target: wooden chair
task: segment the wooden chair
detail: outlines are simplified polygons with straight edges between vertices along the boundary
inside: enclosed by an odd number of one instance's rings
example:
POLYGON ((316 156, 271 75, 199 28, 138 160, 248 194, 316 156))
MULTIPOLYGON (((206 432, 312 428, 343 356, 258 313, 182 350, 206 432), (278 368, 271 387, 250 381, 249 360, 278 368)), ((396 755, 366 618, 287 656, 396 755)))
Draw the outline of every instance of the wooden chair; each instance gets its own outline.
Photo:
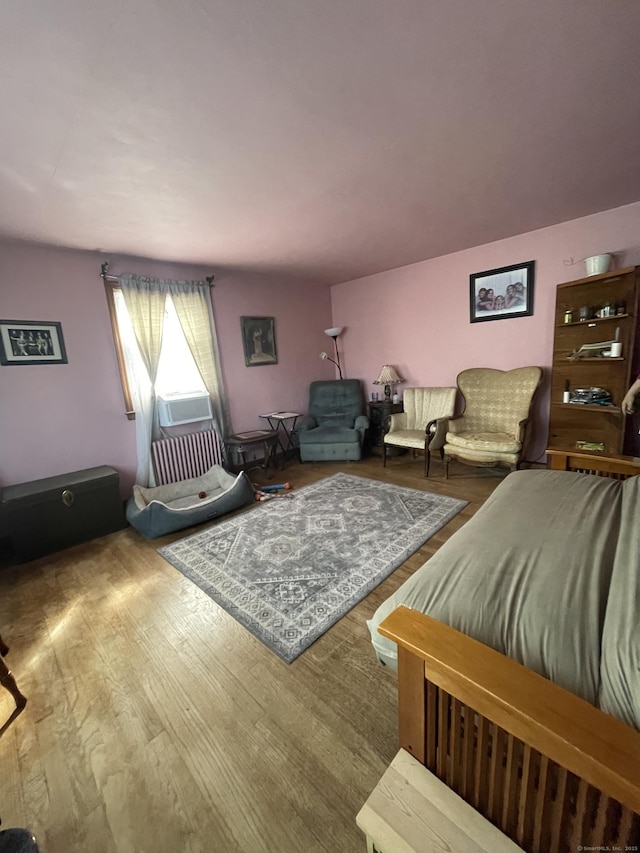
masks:
POLYGON ((415 456, 416 451, 424 452, 424 476, 428 478, 431 452, 435 450, 442 452, 448 422, 454 413, 457 389, 452 387, 415 387, 406 389, 403 396, 403 413, 391 414, 387 432, 383 435, 383 467, 387 462, 387 451, 390 446, 412 450, 415 456))
POLYGON ((20 691, 13 675, 4 661, 4 657, 10 651, 0 635, 0 683, 13 697, 18 711, 25 707, 27 700, 25 696, 20 691))
POLYGON ((542 379, 542 370, 534 365, 506 371, 488 368, 471 368, 458 374, 457 383, 465 401, 464 414, 450 420, 443 449, 446 477, 449 463, 453 458, 471 466, 505 466, 512 470, 519 468, 524 452, 526 432, 533 397, 542 379))

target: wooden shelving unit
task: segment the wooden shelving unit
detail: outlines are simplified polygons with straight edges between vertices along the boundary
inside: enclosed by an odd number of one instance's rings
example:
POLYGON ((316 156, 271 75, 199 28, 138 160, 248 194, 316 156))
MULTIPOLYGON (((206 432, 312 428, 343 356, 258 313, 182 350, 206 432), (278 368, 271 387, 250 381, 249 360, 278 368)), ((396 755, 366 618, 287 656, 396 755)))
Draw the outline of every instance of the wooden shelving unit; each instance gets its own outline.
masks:
POLYGON ((622 313, 622 314, 599 318, 594 318, 582 321, 572 321, 568 323, 565 322, 558 324, 564 328, 567 327, 576 326, 581 327, 588 326, 592 324, 597 325, 609 323, 625 318, 629 317, 629 313, 622 313))
POLYGON ((596 411, 603 412, 601 411, 620 413, 621 411, 620 406, 605 406, 585 404, 560 403, 552 402, 552 407, 567 407, 573 409, 578 409, 582 411, 596 411))
POLYGON ((602 442, 606 453, 623 453, 625 418, 620 407, 622 399, 631 382, 631 370, 637 333, 638 295, 640 276, 640 267, 629 267, 608 273, 559 284, 557 288, 551 394, 549 445, 559 448, 574 449, 577 441, 602 442), (613 405, 607 406, 563 403, 563 392, 568 381, 570 390, 594 387, 603 388, 611 394, 613 405), (597 356, 570 358, 584 345, 613 340, 617 334, 622 346, 622 356, 616 358, 597 356), (613 314, 600 318, 594 315, 608 305, 613 314), (589 311, 588 319, 578 320, 581 308, 589 311), (564 323, 566 311, 571 312, 573 320, 564 323))

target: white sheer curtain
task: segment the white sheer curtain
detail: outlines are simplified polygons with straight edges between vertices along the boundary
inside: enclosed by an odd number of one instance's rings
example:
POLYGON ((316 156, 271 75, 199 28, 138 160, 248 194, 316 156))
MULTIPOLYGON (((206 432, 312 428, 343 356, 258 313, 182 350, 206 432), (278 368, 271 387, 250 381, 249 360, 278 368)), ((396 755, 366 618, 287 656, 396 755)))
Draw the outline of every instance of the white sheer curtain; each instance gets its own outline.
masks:
POLYGON ((195 362, 211 399, 214 425, 220 435, 228 434, 229 417, 228 409, 221 393, 221 380, 218 367, 220 361, 209 287, 195 282, 173 282, 170 286, 170 293, 184 334, 195 362))
POLYGON ((144 369, 131 371, 136 414, 136 427, 137 465, 136 482, 141 485, 155 485, 155 478, 151 457, 151 444, 157 419, 156 410, 155 384, 161 348, 167 290, 159 281, 145 277, 123 274, 118 277, 123 297, 136 340, 144 369))
POLYGON ((161 437, 163 432, 158 423, 155 388, 162 345, 164 321, 167 295, 171 298, 190 350, 212 402, 213 422, 200 422, 199 428, 214 426, 222 436, 228 432, 229 417, 219 369, 219 356, 209 288, 200 282, 162 280, 128 274, 118 276, 123 298, 137 345, 135 356, 127 359, 136 415, 137 483, 146 486, 156 485, 151 455, 151 442, 161 437))

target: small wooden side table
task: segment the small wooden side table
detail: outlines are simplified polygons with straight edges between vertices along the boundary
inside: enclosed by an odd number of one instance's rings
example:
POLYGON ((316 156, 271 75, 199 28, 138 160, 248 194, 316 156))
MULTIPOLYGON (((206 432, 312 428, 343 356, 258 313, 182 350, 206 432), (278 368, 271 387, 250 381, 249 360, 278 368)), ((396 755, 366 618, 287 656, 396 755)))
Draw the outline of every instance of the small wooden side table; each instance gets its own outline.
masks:
MULTIPOLYGON (((368 402, 369 422, 370 420, 368 446, 370 452, 378 455, 382 455, 382 447, 384 432, 383 426, 386 418, 392 414, 403 412, 403 403, 394 403, 384 400, 377 402, 368 402)), ((388 455, 398 455, 398 453, 391 453, 392 448, 389 448, 388 455)))
POLYGON ((447 853, 452 850, 467 853, 522 853, 522 849, 518 846, 408 753, 401 749, 358 814, 356 820, 358 827, 365 833, 368 853, 426 853, 447 853))
POLYGON ((267 414, 258 415, 262 419, 266 419, 270 428, 279 434, 277 443, 282 452, 283 463, 282 465, 283 469, 289 451, 294 451, 297 449, 295 427, 297 421, 301 414, 296 412, 284 412, 280 411, 267 414), (288 427, 286 421, 293 421, 288 427))
POLYGON ((254 430, 230 435, 224 438, 225 452, 227 458, 232 455, 239 458, 239 469, 244 470, 247 464, 245 457, 246 450, 261 444, 265 450, 262 463, 256 462, 256 467, 262 467, 267 476, 269 468, 274 462, 276 449, 278 444, 278 430, 254 430))

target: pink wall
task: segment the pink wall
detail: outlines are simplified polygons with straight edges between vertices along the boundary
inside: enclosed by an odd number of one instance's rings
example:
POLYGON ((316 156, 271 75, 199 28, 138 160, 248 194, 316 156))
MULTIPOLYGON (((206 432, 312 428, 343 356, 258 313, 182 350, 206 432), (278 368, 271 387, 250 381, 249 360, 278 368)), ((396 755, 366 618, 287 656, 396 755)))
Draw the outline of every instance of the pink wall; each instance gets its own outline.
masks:
MULTIPOLYGON (((0 487, 103 464, 112 465, 120 474, 123 497, 129 493, 135 474, 135 424, 126 419, 103 285, 99 274, 101 261, 109 260, 111 273, 131 272, 167 278, 203 278, 213 270, 44 247, 9 241, 0 243, 0 318, 61 321, 69 363, 64 365, 0 366, 0 487)), ((212 300, 220 339, 222 367, 235 431, 261 426, 257 415, 270 409, 305 407, 309 380, 326 377, 328 368, 317 356, 327 340, 322 331, 332 322, 329 289, 302 285, 286 285, 259 277, 236 274, 217 274, 212 300), (240 333, 240 315, 274 316, 279 360, 277 365, 245 368, 240 333)))
POLYGON ((332 290, 333 322, 347 327, 341 338, 347 375, 363 377, 368 396, 379 387, 371 385, 384 362, 393 364, 406 381, 405 386, 455 385, 457 373, 470 366, 485 366, 506 369, 533 363, 545 368, 545 380, 535 408, 530 459, 542 458, 546 444, 549 404, 548 376, 552 352, 556 284, 585 276, 585 264, 565 265, 564 259, 580 259, 605 252, 616 252, 616 268, 640 263, 640 202, 526 234, 335 286, 332 290), (469 320, 469 274, 535 259, 534 316, 471 324, 469 320))
POLYGON ((61 322, 69 364, 60 365, 0 366, 0 397, 2 409, 2 448, 0 456, 0 484, 7 485, 99 465, 111 465, 125 475, 135 471, 135 453, 134 424, 125 417, 104 291, 99 274, 99 258, 87 253, 73 252, 2 242, 0 246, 0 314, 3 319, 22 320, 49 320, 61 322))
POLYGON ((235 432, 267 426, 266 422, 259 419, 259 414, 277 410, 305 412, 308 404, 308 387, 311 380, 335 378, 330 365, 319 360, 319 353, 334 344, 322 331, 331 325, 330 288, 284 284, 276 279, 255 275, 240 275, 221 272, 217 278, 212 296, 224 376, 230 402, 232 427, 235 432), (240 316, 274 316, 278 364, 246 367, 240 330, 240 316))
MULTIPOLYGON (((340 342, 346 377, 362 377, 367 393, 379 389, 371 384, 383 363, 393 363, 410 385, 455 384, 456 373, 472 364, 508 368, 524 364, 550 365, 553 336, 553 311, 556 283, 582 277, 585 265, 566 266, 562 261, 608 251, 617 252, 616 266, 640 263, 640 207, 639 203, 337 286, 331 290, 238 273, 218 273, 212 296, 220 342, 223 373, 229 396, 234 431, 260 427, 259 414, 274 408, 305 411, 309 381, 333 376, 330 365, 319 360, 318 353, 333 346, 322 330, 333 323, 346 326, 340 342), (537 260, 533 317, 469 324, 469 273, 533 259, 537 260), (240 332, 240 315, 274 316, 279 364, 245 368, 240 332)), ((134 424, 125 417, 103 286, 99 274, 102 255, 0 241, 0 318, 62 321, 69 365, 0 366, 0 485, 8 485, 101 464, 109 464, 120 471, 123 495, 129 492, 136 468, 134 424)), ((128 271, 170 278, 202 278, 212 270, 109 256, 112 273, 128 271)), ((535 413, 533 458, 541 458, 545 447, 549 394, 546 383, 535 413)))

